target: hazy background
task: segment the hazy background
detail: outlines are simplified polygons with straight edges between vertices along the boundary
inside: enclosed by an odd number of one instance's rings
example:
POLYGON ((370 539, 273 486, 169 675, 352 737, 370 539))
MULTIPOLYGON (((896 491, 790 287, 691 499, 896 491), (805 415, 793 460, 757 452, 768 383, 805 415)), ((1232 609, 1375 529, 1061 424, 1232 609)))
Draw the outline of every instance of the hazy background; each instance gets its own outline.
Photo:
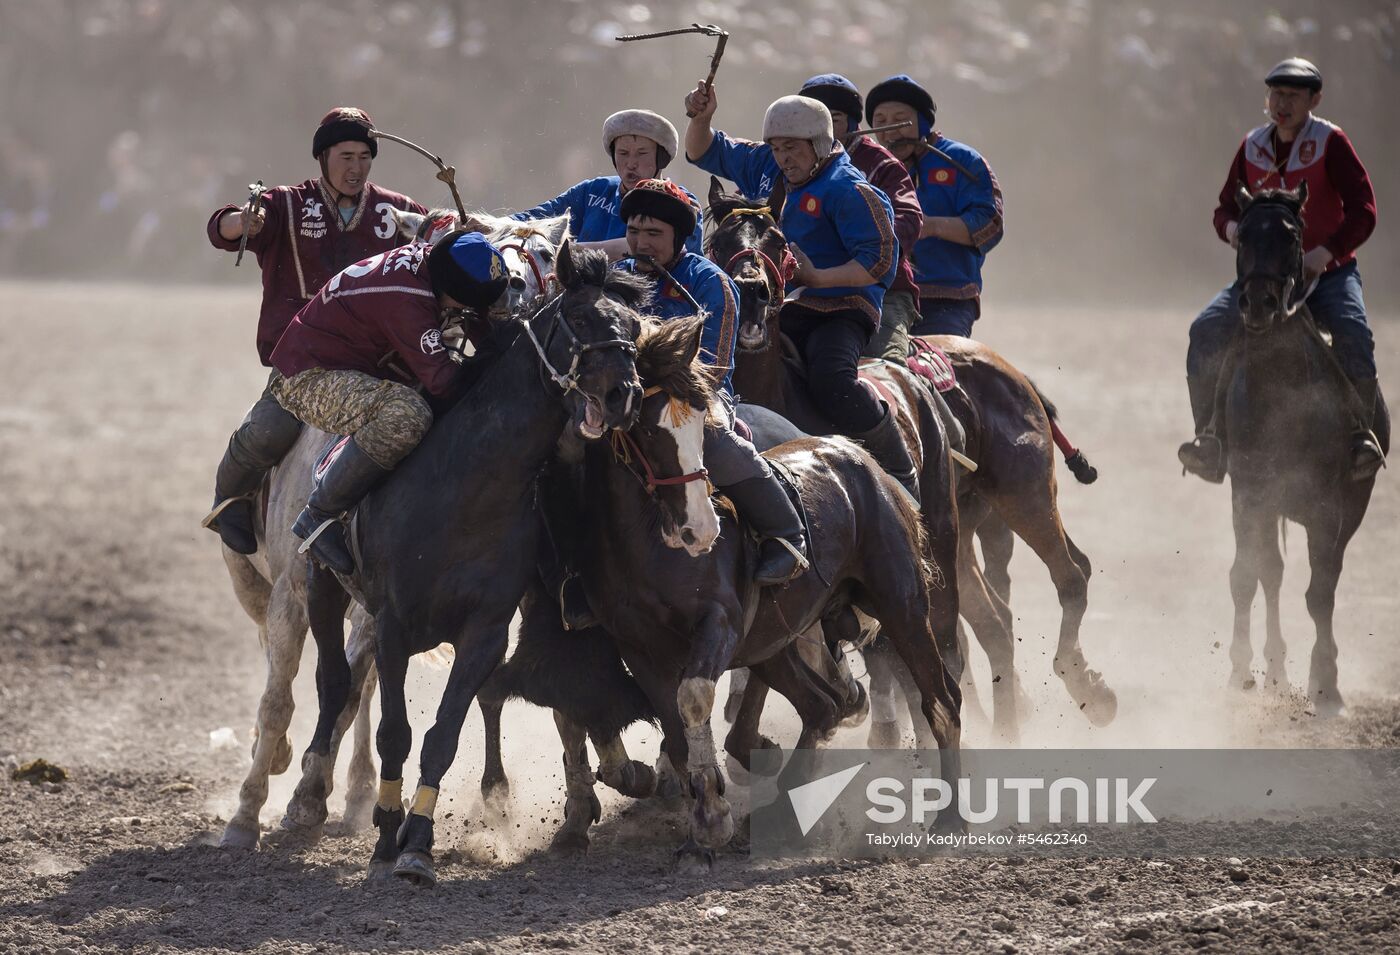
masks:
MULTIPOLYGON (((468 205, 513 210, 552 196, 583 177, 612 172, 599 144, 601 120, 618 107, 653 107, 683 127, 682 95, 704 72, 712 41, 685 36, 622 46, 611 37, 713 20, 733 34, 719 73, 721 129, 756 137, 765 105, 816 72, 843 71, 865 90, 892 72, 909 71, 928 86, 939 104, 938 126, 986 155, 1005 192, 1007 235, 986 272, 990 301, 1180 306, 1184 322, 1232 272, 1231 256, 1210 229, 1214 201, 1243 132, 1262 121, 1263 73, 1285 55, 1304 54, 1319 63, 1327 80, 1321 114, 1345 127, 1375 180, 1382 224, 1361 255, 1368 299, 1378 313, 1400 302, 1400 250, 1389 215, 1400 205, 1397 42, 1400 3, 1355 0, 1150 4, 1071 0, 904 0, 652 3, 453 0, 229 3, 216 0, 0 0, 0 275, 255 282, 206 245, 202 226, 213 207, 243 198, 247 181, 296 182, 319 173, 309 147, 316 120, 332 105, 362 105, 382 128, 422 142, 458 166, 461 191, 468 205)), ((392 143, 384 145, 371 178, 434 206, 449 202, 429 163, 392 143)), ((668 171, 700 194, 708 180, 680 159, 668 171)))

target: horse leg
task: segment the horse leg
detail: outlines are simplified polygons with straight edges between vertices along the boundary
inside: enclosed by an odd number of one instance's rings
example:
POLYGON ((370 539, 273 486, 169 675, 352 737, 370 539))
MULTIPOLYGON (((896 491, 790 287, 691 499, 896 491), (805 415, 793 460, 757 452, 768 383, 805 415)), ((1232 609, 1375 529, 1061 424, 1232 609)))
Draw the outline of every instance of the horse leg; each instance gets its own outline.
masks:
POLYGON ((898 680, 895 673, 896 657, 888 638, 883 632, 864 649, 864 657, 870 682, 870 728, 867 738, 867 746, 872 749, 894 749, 900 747, 902 740, 897 707, 898 680))
MULTIPOLYGON (((688 764, 689 752, 686 727, 677 706, 679 687, 674 677, 664 676, 657 672, 650 660, 639 654, 620 647, 621 654, 626 665, 652 705, 661 726, 663 738, 657 765, 658 779, 657 796, 669 802, 671 798, 666 789, 668 777, 676 781, 679 789, 687 791, 679 782, 688 764)), ((675 852, 676 869, 693 872, 708 871, 714 864, 714 850, 702 847, 688 834, 686 840, 675 852)))
POLYGON ((1230 655, 1232 665, 1229 686, 1236 689, 1253 689, 1257 683, 1251 673, 1252 649, 1250 638, 1250 621, 1252 604, 1260 577, 1259 545, 1264 527, 1272 524, 1259 508, 1237 495, 1233 501, 1233 521, 1236 547, 1234 560, 1229 575, 1231 593, 1234 606, 1233 630, 1230 655))
POLYGON ((273 586, 267 608, 265 647, 269 671, 258 709, 252 764, 240 789, 238 809, 228 823, 221 839, 220 846, 249 849, 257 848, 260 835, 259 815, 267 796, 269 775, 284 772, 291 759, 291 745, 287 733, 294 707, 292 684, 298 670, 308 624, 305 606, 288 573, 281 576, 273 586))
POLYGON ((776 743, 760 733, 761 714, 769 691, 769 685, 750 670, 746 670, 747 677, 743 694, 729 733, 725 741, 725 751, 747 771, 752 772, 752 754, 754 750, 778 748, 776 743))
POLYGON ((351 598, 331 572, 310 564, 307 575, 306 611, 317 650, 316 678, 319 709, 316 727, 302 761, 302 776, 288 804, 281 827, 308 841, 319 838, 328 813, 327 801, 333 786, 336 749, 332 737, 338 737, 358 709, 358 700, 350 701, 352 671, 346 655, 344 628, 344 616, 351 598))
POLYGON ((1003 604, 1009 605, 1011 584, 1009 566, 1014 550, 1014 535, 1009 527, 996 512, 991 512, 976 527, 976 536, 981 548, 983 573, 987 583, 1003 604))
POLYGON ((802 720, 802 730, 796 745, 797 749, 811 749, 833 733, 839 722, 845 690, 844 686, 832 683, 821 673, 812 669, 797 651, 794 645, 789 644, 783 650, 754 667, 755 674, 790 702, 802 720))
POLYGON ((368 875, 371 880, 387 878, 393 870, 399 854, 398 834, 405 821, 402 793, 403 769, 412 745, 412 730, 407 711, 405 687, 409 655, 398 620, 381 614, 375 621, 378 637, 376 644, 376 661, 381 701, 380 723, 376 735, 376 746, 380 760, 379 786, 372 818, 379 834, 371 858, 368 875))
POLYGON ((1342 569, 1345 550, 1360 521, 1359 515, 1345 521, 1340 529, 1334 526, 1315 533, 1312 527, 1307 530, 1311 576, 1306 595, 1307 608, 1316 628, 1316 638, 1310 660, 1308 684, 1308 696, 1319 717, 1330 718, 1344 714, 1344 703, 1338 687, 1336 658, 1338 652, 1333 629, 1333 616, 1336 590, 1342 569))
MULTIPOLYGON (((979 722, 983 724, 990 724, 990 719, 981 704, 971 666, 966 664, 970 651, 965 620, 959 619, 957 633, 957 643, 961 657, 965 662, 960 685, 963 696, 963 711, 965 715, 965 722, 979 722)), ((1028 714, 1031 707, 1027 702, 1021 709, 1028 714)))
POLYGON ((687 746, 686 772, 691 799, 691 837, 702 848, 714 850, 725 846, 734 835, 734 822, 728 801, 724 797, 726 782, 718 763, 711 723, 717 679, 724 673, 738 640, 739 628, 731 624, 731 616, 721 607, 714 607, 699 623, 692 641, 690 655, 683 669, 676 693, 676 706, 682 720, 687 746))
POLYGON ((655 793, 658 781, 657 773, 653 768, 630 757, 620 736, 614 735, 600 739, 589 734, 599 758, 598 780, 624 795, 639 799, 647 798, 655 793))
POLYGON ((1002 495, 998 498, 998 509, 1008 524, 1035 552, 1049 570, 1061 607, 1061 622, 1054 667, 1074 701, 1095 726, 1105 726, 1116 717, 1117 697, 1098 672, 1089 668, 1080 643, 1080 627, 1087 608, 1087 590, 1091 569, 1088 559, 1071 541, 1064 529, 1055 502, 1055 485, 1052 471, 1048 479, 1021 489, 1023 493, 1002 495))
POLYGON ((1284 564, 1279 545, 1279 529, 1277 523, 1270 521, 1267 531, 1257 543, 1258 550, 1260 578, 1265 600, 1266 636, 1264 651, 1266 665, 1265 688, 1277 691, 1286 691, 1289 686, 1286 665, 1286 648, 1281 631, 1279 600, 1284 568, 1284 564))
POLYGON ((421 751, 419 784, 399 838, 399 852, 393 871, 395 875, 421 886, 432 886, 437 880, 431 853, 433 838, 435 807, 442 780, 455 758, 467 712, 473 699, 492 672, 500 664, 508 645, 508 626, 474 626, 454 642, 455 657, 434 722, 425 734, 421 751))
POLYGON ((346 833, 357 833, 371 826, 372 813, 376 797, 376 772, 372 755, 373 699, 377 681, 374 663, 374 624, 366 614, 363 621, 353 621, 348 650, 352 671, 352 698, 358 698, 358 707, 353 723, 352 752, 347 774, 347 788, 341 828, 346 833))
POLYGON ((724 720, 732 724, 736 721, 749 677, 749 668, 737 668, 729 672, 730 679, 728 695, 724 706, 723 715, 724 720))
MULTIPOLYGON (((969 624, 988 658, 992 682, 993 734, 1009 747, 1019 743, 1018 680, 1014 662, 1015 642, 1010 612, 987 583, 976 560, 971 539, 965 536, 959 542, 959 609, 969 624)), ((964 674, 970 673, 970 667, 964 667, 964 674)))
MULTIPOLYGON (((509 780, 503 765, 501 719, 503 709, 508 693, 502 681, 503 670, 499 669, 486 681, 477 697, 483 718, 484 736, 484 767, 480 786, 484 806, 489 815, 503 819, 509 813, 510 791, 509 780)), ((556 710, 556 725, 559 718, 556 710)))
POLYGON ((590 844, 588 829, 601 818, 601 805, 594 790, 595 777, 589 765, 586 731, 561 711, 554 710, 554 720, 562 742, 566 789, 565 820, 551 842, 551 851, 565 855, 580 855, 586 853, 590 844))

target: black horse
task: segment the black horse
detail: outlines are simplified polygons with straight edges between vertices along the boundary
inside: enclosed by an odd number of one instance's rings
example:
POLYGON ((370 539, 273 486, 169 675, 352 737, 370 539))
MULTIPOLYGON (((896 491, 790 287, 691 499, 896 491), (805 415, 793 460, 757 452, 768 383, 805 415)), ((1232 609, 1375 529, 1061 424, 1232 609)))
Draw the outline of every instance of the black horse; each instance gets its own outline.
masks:
POLYGON ((509 624, 535 570, 537 523, 534 510, 535 480, 568 425, 587 439, 632 422, 641 402, 633 355, 642 320, 633 307, 648 294, 645 282, 611 269, 599 252, 574 251, 566 241, 555 274, 564 290, 516 330, 514 339, 471 391, 440 420, 389 481, 360 504, 355 533, 361 570, 354 579, 340 580, 321 570, 308 581, 307 610, 317 644, 320 720, 304 762, 328 758, 330 738, 352 680, 343 645, 343 615, 350 591, 375 619, 381 708, 377 742, 381 763, 379 796, 373 818, 380 834, 369 866, 372 878, 393 873, 425 885, 436 881, 431 854, 434 809, 439 785, 456 754, 461 728, 472 699, 505 653, 509 624), (402 801, 402 771, 412 743, 403 685, 410 656, 450 643, 456 656, 434 724, 425 735, 420 758, 420 783, 406 817, 402 801))
MULTIPOLYGON (((1306 284, 1302 270, 1302 210, 1306 197, 1305 183, 1297 191, 1265 190, 1253 195, 1241 189, 1237 262, 1243 325, 1228 356, 1217 407, 1229 438, 1228 470, 1237 553, 1229 576, 1234 606, 1231 687, 1252 689, 1250 627, 1251 606, 1258 584, 1263 584, 1266 613, 1266 685, 1286 688, 1285 647, 1280 630, 1278 600, 1283 571, 1279 539, 1285 519, 1301 524, 1306 529, 1311 576, 1305 599, 1316 629, 1306 693, 1319 715, 1337 715, 1344 707, 1338 688, 1333 620, 1335 596, 1346 547, 1365 515, 1375 481, 1350 479, 1350 434, 1356 396, 1301 302, 1306 284)), ((1389 451, 1390 423, 1384 400, 1378 394, 1374 429, 1384 451, 1389 451)))

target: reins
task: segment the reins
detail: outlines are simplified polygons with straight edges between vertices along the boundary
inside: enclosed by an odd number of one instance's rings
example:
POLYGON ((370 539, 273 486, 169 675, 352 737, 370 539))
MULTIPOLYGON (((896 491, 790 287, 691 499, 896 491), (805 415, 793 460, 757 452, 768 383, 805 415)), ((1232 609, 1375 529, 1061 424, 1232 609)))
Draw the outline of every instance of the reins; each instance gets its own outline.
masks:
MULTIPOLYGON (((671 477, 658 477, 653 466, 636 440, 628 431, 615 429, 611 433, 611 442, 614 458, 638 479, 648 494, 654 495, 656 488, 664 486, 676 486, 703 480, 709 485, 708 470, 702 467, 695 471, 671 477), (640 465, 644 473, 639 473, 634 466, 634 462, 640 465)), ((680 419, 696 411, 684 405, 684 413, 676 411, 677 400, 668 396, 673 422, 678 424, 680 419)), ((664 392, 660 386, 651 386, 644 391, 644 399, 664 392)))

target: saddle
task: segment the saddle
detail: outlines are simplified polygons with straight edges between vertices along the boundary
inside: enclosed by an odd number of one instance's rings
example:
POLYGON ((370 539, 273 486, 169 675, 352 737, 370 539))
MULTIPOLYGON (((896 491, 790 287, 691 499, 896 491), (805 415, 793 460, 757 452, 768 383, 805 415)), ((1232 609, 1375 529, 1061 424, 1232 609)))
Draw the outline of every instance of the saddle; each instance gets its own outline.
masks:
POLYGON ((946 393, 957 386, 955 370, 945 352, 921 338, 915 336, 910 339, 910 348, 907 358, 907 367, 913 372, 926 380, 937 393, 946 393))

